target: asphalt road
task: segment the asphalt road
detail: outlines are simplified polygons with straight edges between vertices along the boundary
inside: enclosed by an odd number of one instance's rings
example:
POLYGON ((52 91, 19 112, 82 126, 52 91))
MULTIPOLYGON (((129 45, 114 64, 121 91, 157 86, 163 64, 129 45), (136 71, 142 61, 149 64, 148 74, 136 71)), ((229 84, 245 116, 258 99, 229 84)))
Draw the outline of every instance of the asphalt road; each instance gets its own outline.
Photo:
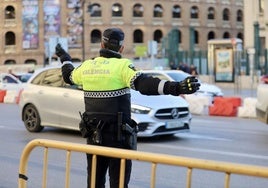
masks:
MULTIPOLYGON (((142 151, 205 159, 243 164, 263 166, 268 166, 268 126, 255 119, 245 119, 233 117, 195 116, 194 115, 190 132, 178 134, 172 137, 159 137, 148 139, 139 139, 138 150, 142 151)), ((30 141, 36 138, 40 138, 65 141, 76 143, 85 143, 85 141, 78 132, 50 128, 46 128, 40 133, 35 134, 27 132, 20 118, 18 106, 14 104, 6 104, 0 103, 0 135, 1 139, 0 150, 0 188, 13 188, 18 187, 18 172, 21 153, 25 145, 30 141)), ((60 188, 64 187, 65 170, 65 160, 66 154, 55 150, 49 151, 47 188, 60 188)), ((177 168, 165 165, 157 167, 156 187, 165 188, 185 187, 186 183, 185 181, 187 169, 183 168, 177 168)), ((192 181, 192 188, 217 188, 224 187, 224 174, 216 172, 210 172, 198 170, 194 170, 192 181)), ((42 186, 43 150, 37 148, 33 151, 29 160, 28 177, 28 188, 36 188, 42 186)), ((85 154, 77 153, 72 154, 71 175, 70 188, 86 187, 86 165, 85 154)), ((151 169, 150 165, 140 162, 134 161, 133 166, 132 176, 130 184, 130 188, 145 188, 150 187, 150 177, 151 169)), ((234 175, 231 179, 231 187, 238 188, 264 188, 268 187, 268 180, 256 178, 240 176, 234 175)))

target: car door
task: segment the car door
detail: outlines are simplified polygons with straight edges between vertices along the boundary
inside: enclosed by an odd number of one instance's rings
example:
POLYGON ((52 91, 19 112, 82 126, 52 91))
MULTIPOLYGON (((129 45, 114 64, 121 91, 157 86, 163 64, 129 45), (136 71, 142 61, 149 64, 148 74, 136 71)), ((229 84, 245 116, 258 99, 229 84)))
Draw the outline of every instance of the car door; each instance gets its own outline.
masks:
POLYGON ((65 84, 63 91, 63 96, 62 101, 64 104, 64 114, 63 112, 60 116, 60 124, 61 124, 66 127, 72 129, 76 129, 77 131, 79 127, 79 123, 81 119, 79 113, 83 113, 85 108, 84 101, 84 97, 83 92, 79 86, 74 85, 70 86, 69 84, 65 84))
POLYGON ((61 68, 56 68, 47 73, 46 78, 43 82, 48 82, 51 86, 53 88, 53 92, 49 92, 50 95, 52 100, 48 102, 53 109, 52 108, 53 114, 49 115, 55 118, 53 119, 59 121, 58 126, 59 127, 78 130, 80 119, 80 117, 79 112, 83 113, 84 111, 84 98, 83 91, 77 88, 79 87, 75 85, 70 85, 65 83, 62 77, 61 68))
POLYGON ((44 72, 40 76, 40 80, 34 90, 35 102, 36 105, 37 103, 38 110, 40 114, 43 126, 44 125, 49 125, 57 127, 60 127, 60 116, 62 113, 63 109, 65 109, 64 104, 62 101, 63 92, 62 85, 63 87, 63 82, 61 74, 60 69, 54 68, 56 69, 49 69, 44 72))

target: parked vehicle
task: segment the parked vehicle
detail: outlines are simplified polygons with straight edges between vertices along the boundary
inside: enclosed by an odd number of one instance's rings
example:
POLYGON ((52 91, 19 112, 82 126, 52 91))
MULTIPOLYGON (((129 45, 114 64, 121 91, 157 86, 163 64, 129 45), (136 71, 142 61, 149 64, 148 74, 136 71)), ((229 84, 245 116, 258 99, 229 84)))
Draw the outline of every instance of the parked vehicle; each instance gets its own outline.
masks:
MULTIPOLYGON (((77 86, 72 86, 65 83, 62 78, 60 67, 48 67, 36 71, 27 83, 25 88, 21 93, 19 102, 21 117, 27 130, 31 132, 38 132, 47 126, 62 128, 66 129, 79 130, 80 117, 79 112, 84 112, 84 98, 83 91, 77 86)), ((189 111, 187 101, 180 97, 163 95, 155 96, 151 96, 141 95, 139 92, 132 90, 131 95, 132 100, 131 107, 132 117, 138 124, 139 128, 138 137, 150 137, 158 135, 172 135, 183 131, 189 131, 192 117, 189 111)))
POLYGON ((32 75, 32 73, 18 73, 16 74, 18 79, 22 82, 24 83, 28 81, 32 75))
POLYGON ((19 91, 22 87, 23 89, 23 85, 21 81, 17 78, 11 74, 7 73, 0 73, 0 90, 17 90, 19 91))
MULTIPOLYGON (((171 81, 181 81, 185 79, 186 77, 191 76, 191 75, 187 73, 180 70, 144 70, 143 72, 148 75, 150 76, 157 77, 161 79, 163 79, 171 81)), ((202 82, 199 78, 199 82, 201 83, 200 89, 195 93, 191 95, 199 95, 211 97, 213 101, 214 96, 215 97, 220 97, 224 95, 222 91, 218 86, 202 82)))
POLYGON ((268 124, 268 84, 262 83, 258 85, 257 90, 257 96, 256 111, 256 115, 259 120, 267 124, 268 124))

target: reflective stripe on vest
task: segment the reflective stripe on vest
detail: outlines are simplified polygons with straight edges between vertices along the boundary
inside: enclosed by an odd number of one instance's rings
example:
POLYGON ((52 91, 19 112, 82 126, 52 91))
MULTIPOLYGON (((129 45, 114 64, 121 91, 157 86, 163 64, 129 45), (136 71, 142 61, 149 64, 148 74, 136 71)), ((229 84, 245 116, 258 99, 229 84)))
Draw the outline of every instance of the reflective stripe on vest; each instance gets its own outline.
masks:
POLYGON ((108 98, 121 96, 126 94, 130 94, 130 90, 129 88, 125 88, 123 89, 114 91, 100 92, 90 92, 88 91, 84 92, 84 97, 95 98, 108 98))

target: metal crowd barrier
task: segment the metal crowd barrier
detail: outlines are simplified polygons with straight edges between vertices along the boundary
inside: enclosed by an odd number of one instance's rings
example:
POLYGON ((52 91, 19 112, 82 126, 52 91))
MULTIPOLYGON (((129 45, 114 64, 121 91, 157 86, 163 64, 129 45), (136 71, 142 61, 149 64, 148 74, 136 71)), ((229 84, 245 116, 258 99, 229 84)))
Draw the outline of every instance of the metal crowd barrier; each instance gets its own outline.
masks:
POLYGON ((209 160, 205 160, 161 154, 137 151, 125 150, 121 149, 86 145, 87 144, 81 144, 66 142, 42 139, 35 139, 28 143, 25 147, 22 153, 20 161, 19 171, 18 188, 27 188, 27 171, 28 161, 31 151, 36 147, 44 147, 44 159, 42 183, 42 188, 46 188, 47 184, 47 176, 48 154, 48 149, 50 148, 62 150, 66 150, 66 158, 65 187, 69 188, 70 176, 70 168, 71 158, 70 156, 71 152, 78 152, 89 153, 93 154, 93 158, 92 177, 91 187, 94 187, 95 183, 96 169, 96 156, 99 155, 112 157, 117 158, 121 158, 120 177, 120 181, 119 188, 123 188, 124 182, 124 177, 125 163, 127 159, 146 162, 151 163, 151 173, 150 188, 154 188, 155 186, 156 173, 157 165, 160 164, 170 165, 182 167, 186 167, 187 169, 186 187, 191 188, 191 184, 192 176, 193 169, 202 169, 204 170, 221 172, 225 173, 224 188, 230 188, 230 180, 231 174, 250 176, 257 177, 268 178, 268 167, 263 167, 251 165, 246 165, 224 162, 220 162, 209 160))

